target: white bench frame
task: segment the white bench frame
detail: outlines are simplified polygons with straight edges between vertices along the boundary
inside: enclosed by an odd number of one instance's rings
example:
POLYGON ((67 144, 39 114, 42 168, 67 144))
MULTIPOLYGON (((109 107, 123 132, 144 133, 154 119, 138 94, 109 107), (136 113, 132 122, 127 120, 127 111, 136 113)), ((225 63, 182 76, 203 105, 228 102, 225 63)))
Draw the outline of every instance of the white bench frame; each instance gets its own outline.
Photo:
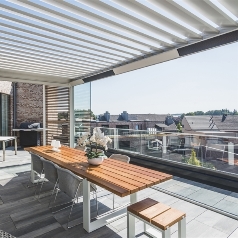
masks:
MULTIPOLYGON (((168 226, 166 230, 163 230, 154 225, 140 217, 131 212, 127 211, 127 237, 130 238, 135 238, 135 218, 136 218, 144 222, 144 232, 150 236, 154 238, 156 238, 161 237, 161 233, 162 233, 162 238, 170 238, 171 236, 170 226, 169 228, 168 226), (156 230, 160 231, 160 234, 151 229, 151 227, 155 229, 156 230), (148 224, 149 228, 147 230, 147 226, 148 224)), ((183 219, 178 222, 178 238, 186 238, 186 218, 184 215, 183 219)))

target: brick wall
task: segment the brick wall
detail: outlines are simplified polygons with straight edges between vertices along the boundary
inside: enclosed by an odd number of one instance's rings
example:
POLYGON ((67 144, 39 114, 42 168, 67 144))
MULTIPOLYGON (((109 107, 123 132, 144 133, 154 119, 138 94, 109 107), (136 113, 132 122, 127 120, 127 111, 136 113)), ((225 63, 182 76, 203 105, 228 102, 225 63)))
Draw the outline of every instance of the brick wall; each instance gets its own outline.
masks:
POLYGON ((17 109, 16 114, 16 122, 18 128, 22 122, 38 122, 42 123, 43 121, 43 87, 42 85, 23 83, 17 83, 16 88, 17 101, 16 102, 17 106, 16 107, 17 109))

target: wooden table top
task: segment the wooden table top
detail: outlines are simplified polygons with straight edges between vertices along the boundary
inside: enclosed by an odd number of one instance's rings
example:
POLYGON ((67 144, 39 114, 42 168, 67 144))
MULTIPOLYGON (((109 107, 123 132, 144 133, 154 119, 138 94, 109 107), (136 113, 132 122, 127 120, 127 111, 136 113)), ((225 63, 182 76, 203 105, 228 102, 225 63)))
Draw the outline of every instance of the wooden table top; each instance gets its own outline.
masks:
POLYGON ((85 152, 75 149, 63 146, 60 148, 60 152, 53 151, 51 146, 38 146, 32 147, 25 148, 26 151, 31 152, 51 161, 60 166, 71 171, 77 175, 83 178, 87 178, 91 182, 99 186, 104 188, 113 193, 121 197, 123 197, 136 192, 143 189, 159 183, 163 182, 172 178, 172 175, 167 174, 131 164, 112 159, 105 159, 101 165, 97 166, 89 165, 87 162, 87 157, 85 156, 85 152))

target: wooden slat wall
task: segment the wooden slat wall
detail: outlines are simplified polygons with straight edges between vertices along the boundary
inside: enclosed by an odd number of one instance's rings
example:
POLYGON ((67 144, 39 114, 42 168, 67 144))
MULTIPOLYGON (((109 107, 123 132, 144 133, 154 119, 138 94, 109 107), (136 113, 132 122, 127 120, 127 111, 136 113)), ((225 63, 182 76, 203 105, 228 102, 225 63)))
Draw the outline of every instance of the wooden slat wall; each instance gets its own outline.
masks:
POLYGON ((46 128, 50 129, 46 132, 46 143, 49 145, 52 139, 60 140, 62 145, 63 144, 69 146, 70 132, 70 124, 69 101, 69 88, 65 87, 58 87, 46 86, 46 128))

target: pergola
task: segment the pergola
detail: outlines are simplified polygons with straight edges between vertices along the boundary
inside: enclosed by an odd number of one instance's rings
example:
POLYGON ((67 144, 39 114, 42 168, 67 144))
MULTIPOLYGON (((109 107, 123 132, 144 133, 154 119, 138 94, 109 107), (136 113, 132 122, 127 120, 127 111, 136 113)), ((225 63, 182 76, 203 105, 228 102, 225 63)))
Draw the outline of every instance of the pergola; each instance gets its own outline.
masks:
MULTIPOLYGON (((40 1, 36 0, 1 0, 0 5, 0 81, 7 81, 33 83, 47 85, 70 87, 70 96, 71 100, 70 111, 73 116, 73 86, 89 82, 106 77, 116 75, 171 60, 205 50, 238 41, 238 0, 206 0, 202 1, 192 0, 105 0, 96 1, 82 0, 44 0, 40 1)), ((71 133, 73 137, 73 119, 71 115, 71 133)))

